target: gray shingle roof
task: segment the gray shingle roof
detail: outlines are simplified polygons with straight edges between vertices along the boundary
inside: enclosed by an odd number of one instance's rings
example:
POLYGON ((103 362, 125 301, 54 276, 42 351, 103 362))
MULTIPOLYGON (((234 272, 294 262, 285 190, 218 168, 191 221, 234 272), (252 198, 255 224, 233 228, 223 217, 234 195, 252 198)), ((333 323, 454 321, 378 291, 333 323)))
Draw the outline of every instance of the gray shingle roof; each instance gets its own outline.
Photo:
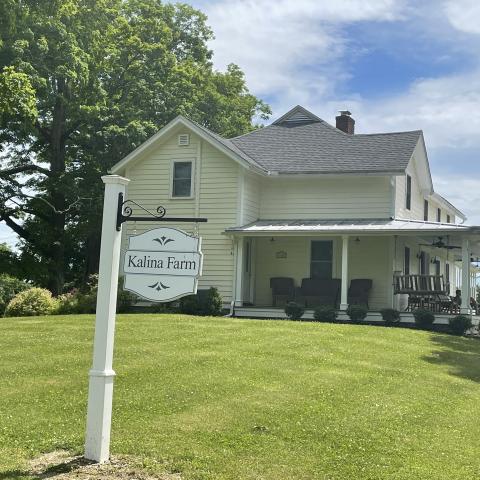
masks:
POLYGON ((312 115, 311 121, 292 122, 286 121, 273 124, 245 135, 233 138, 227 141, 233 148, 268 171, 293 174, 298 173, 373 173, 382 172, 401 173, 405 171, 417 143, 422 134, 421 130, 406 132, 375 134, 347 134, 312 115))

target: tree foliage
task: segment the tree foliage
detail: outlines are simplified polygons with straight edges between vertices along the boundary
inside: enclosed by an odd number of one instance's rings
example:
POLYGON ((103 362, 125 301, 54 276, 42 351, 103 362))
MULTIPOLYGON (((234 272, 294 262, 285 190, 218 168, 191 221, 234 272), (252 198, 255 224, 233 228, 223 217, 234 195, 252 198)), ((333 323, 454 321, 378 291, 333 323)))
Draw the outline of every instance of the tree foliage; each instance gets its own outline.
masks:
POLYGON ((212 37, 205 15, 185 4, 164 4, 158 0, 4 0, 0 4, 0 117, 1 164, 0 169, 0 218, 22 238, 22 260, 30 266, 33 279, 58 294, 66 281, 78 281, 97 269, 102 189, 100 178, 110 167, 178 114, 183 114, 222 135, 233 136, 253 130, 252 118, 269 116, 269 107, 248 92, 242 70, 231 64, 224 73, 213 70, 208 42, 212 37))

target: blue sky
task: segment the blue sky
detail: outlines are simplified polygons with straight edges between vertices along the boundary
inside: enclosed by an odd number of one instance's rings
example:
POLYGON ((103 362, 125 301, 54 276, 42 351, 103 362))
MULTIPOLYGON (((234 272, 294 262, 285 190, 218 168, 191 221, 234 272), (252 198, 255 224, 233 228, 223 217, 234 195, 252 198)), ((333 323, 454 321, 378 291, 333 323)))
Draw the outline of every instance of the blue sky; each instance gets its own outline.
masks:
MULTIPOLYGON (((229 62, 237 63, 245 73, 250 90, 272 106, 274 119, 299 103, 333 124, 338 109, 349 109, 354 115, 357 133, 366 133, 420 129, 424 131, 436 191, 445 196, 466 213, 470 223, 480 224, 480 1, 474 0, 191 0, 191 4, 205 12, 216 37, 212 44, 215 67, 223 71, 229 62)), ((5 226, 0 225, 0 241, 14 241, 14 237, 5 226)))
POLYGON ((424 131, 436 191, 449 199, 467 214, 469 223, 480 224, 480 4, 477 0, 245 0, 195 0, 191 3, 205 12, 217 37, 212 43, 215 67, 222 69, 230 62, 237 63, 244 71, 251 91, 272 105, 274 119, 299 103, 333 124, 337 110, 348 109, 353 113, 358 133, 366 133, 420 129, 424 131))

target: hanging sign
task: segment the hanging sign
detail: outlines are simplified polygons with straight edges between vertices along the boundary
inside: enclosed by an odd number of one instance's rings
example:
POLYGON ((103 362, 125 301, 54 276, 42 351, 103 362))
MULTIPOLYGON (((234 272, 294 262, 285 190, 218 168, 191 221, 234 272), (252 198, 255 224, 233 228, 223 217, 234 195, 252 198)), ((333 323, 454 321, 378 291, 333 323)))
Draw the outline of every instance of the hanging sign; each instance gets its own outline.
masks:
POLYGON ((167 227, 161 227, 129 238, 129 247, 125 254, 123 268, 125 276, 124 288, 137 294, 146 299, 156 302, 167 302, 191 294, 195 294, 197 290, 198 279, 201 275, 202 271, 203 256, 201 250, 201 238, 192 236, 180 230, 167 227))

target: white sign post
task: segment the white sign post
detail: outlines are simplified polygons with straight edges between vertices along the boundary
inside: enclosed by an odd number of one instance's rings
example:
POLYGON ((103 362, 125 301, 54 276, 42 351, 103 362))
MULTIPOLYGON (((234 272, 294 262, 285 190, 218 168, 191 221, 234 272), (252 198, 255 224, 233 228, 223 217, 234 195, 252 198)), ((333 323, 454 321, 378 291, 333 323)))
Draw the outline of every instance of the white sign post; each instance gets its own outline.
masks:
POLYGON ((90 371, 85 450, 85 458, 101 463, 109 460, 109 453, 111 422, 113 387, 113 378, 115 374, 112 367, 115 320, 119 264, 121 244, 121 232, 116 229, 118 201, 119 194, 125 194, 125 188, 130 180, 116 175, 102 176, 105 187, 100 255, 99 275, 97 299, 93 360, 93 365, 90 371))
MULTIPOLYGON (((105 190, 96 314, 93 362, 90 372, 85 449, 85 458, 101 463, 107 461, 109 457, 114 372, 112 368, 118 277, 121 243, 121 224, 125 221, 155 221, 206 222, 206 218, 164 218, 165 210, 159 206, 160 215, 149 214, 154 217, 131 217, 132 208, 125 208, 123 200, 128 179, 115 175, 102 176, 105 186, 105 190)), ((202 266, 201 239, 190 236, 183 231, 172 228, 158 228, 129 238, 129 249, 126 253, 124 263, 125 289, 132 291, 145 298, 157 302, 165 302, 190 294, 196 293, 198 278, 201 274, 202 266)))

